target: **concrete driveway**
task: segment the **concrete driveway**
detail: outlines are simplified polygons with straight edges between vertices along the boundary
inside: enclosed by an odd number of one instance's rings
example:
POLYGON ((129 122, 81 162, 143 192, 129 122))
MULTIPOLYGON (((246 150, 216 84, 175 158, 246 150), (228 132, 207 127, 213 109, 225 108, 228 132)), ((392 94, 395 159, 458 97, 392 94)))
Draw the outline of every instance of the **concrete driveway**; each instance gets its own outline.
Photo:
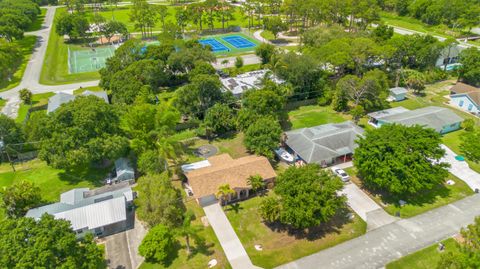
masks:
POLYGON ((220 205, 218 203, 214 203, 214 204, 206 206, 203 208, 208 219, 225 253, 227 258, 231 265, 233 269, 254 269, 259 267, 254 266, 239 239, 220 205))
POLYGON ((347 196, 347 203, 363 220, 367 222, 367 230, 372 230, 382 226, 393 222, 397 220, 396 218, 392 216, 387 213, 374 201, 356 185, 353 183, 346 183, 344 189, 339 193, 347 196))
POLYGON ((446 155, 444 157, 441 161, 449 163, 451 166, 449 169, 450 173, 451 173, 462 180, 473 190, 477 189, 480 190, 480 174, 476 173, 476 172, 469 168, 468 163, 464 161, 459 161, 455 159, 456 154, 451 149, 444 145, 441 145, 444 150, 446 151, 446 155))
POLYGON ((138 248, 140 244, 147 232, 144 226, 135 218, 133 228, 126 231, 109 236, 104 238, 106 256, 108 264, 108 268, 117 269, 136 269, 143 263, 144 259, 138 254, 138 248))

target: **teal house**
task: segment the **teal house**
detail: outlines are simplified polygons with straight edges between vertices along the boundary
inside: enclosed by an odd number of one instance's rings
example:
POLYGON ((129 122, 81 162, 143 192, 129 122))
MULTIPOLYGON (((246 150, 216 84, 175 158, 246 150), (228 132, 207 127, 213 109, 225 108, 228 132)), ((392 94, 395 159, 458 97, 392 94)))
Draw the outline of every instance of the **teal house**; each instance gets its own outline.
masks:
POLYGON ((400 87, 397 87, 389 89, 389 100, 394 101, 401 101, 406 99, 406 94, 407 96, 408 91, 406 88, 400 87))
POLYGON ((411 110, 401 107, 397 107, 368 114, 370 124, 376 127, 380 127, 385 124, 391 124, 393 123, 408 126, 418 125, 433 129, 442 134, 448 133, 460 129, 463 119, 451 110, 447 108, 432 106, 411 110))

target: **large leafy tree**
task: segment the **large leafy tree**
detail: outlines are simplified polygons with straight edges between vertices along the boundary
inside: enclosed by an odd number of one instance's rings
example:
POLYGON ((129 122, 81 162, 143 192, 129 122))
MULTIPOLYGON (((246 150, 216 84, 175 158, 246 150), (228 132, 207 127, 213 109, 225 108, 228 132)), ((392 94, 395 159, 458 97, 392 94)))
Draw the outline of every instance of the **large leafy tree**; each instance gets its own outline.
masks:
POLYGON ((169 260, 175 253, 175 245, 179 243, 175 239, 174 234, 172 229, 167 226, 163 225, 157 225, 150 230, 142 241, 139 247, 139 253, 149 262, 161 263, 167 265, 169 260))
POLYGON ((24 142, 25 138, 24 139, 24 134, 20 126, 16 124, 14 120, 3 114, 0 114, 0 140, 2 140, 4 144, 4 146, 10 144, 20 143, 24 142))
POLYGON ((446 152, 440 147, 441 139, 440 135, 434 130, 416 126, 409 127, 393 124, 389 124, 377 129, 367 130, 365 136, 357 139, 358 147, 355 151, 354 163, 358 170, 360 177, 365 185, 373 189, 380 190, 385 190, 391 193, 400 195, 405 194, 412 194, 425 189, 430 189, 444 182, 444 179, 449 175, 446 169, 449 165, 440 161, 446 152))
POLYGON ((480 149, 479 145, 480 141, 480 130, 478 129, 471 131, 467 132, 461 136, 461 141, 460 148, 462 152, 467 158, 468 159, 475 162, 480 162, 480 149))
POLYGON ((230 131, 235 130, 236 125, 235 120, 235 115, 233 110, 229 106, 225 104, 218 103, 208 109, 204 120, 204 124, 208 132, 212 132, 218 135, 224 134, 230 131))
POLYGON ((252 111, 256 114, 263 115, 277 115, 281 109, 283 109, 285 102, 285 98, 280 94, 272 89, 267 88, 265 89, 247 91, 244 95, 242 101, 242 108, 247 109, 252 111))
POLYGON ((105 267, 103 256, 103 252, 96 244, 93 240, 93 236, 89 235, 79 241, 70 227, 70 222, 63 220, 56 220, 50 215, 45 214, 41 219, 37 221, 31 218, 5 219, 0 222, 0 263, 3 267, 10 268, 78 268, 82 269, 101 268, 105 267))
POLYGON ((273 158, 274 156, 273 151, 279 146, 280 138, 282 131, 278 120, 270 116, 266 117, 262 117, 253 123, 249 126, 245 133, 244 143, 247 149, 252 152, 256 154, 265 156, 269 158, 273 158))
POLYGON ((277 177, 274 190, 280 199, 271 198, 262 204, 263 215, 270 221, 274 220, 275 216, 279 216, 277 220, 284 224, 289 225, 295 228, 303 229, 317 226, 328 221, 341 209, 345 207, 346 198, 337 194, 343 187, 343 183, 336 177, 320 169, 318 165, 314 164, 310 164, 302 167, 291 166, 277 177), (276 201, 279 205, 274 205, 276 201))
POLYGON ((469 225, 461 230, 461 234, 464 241, 460 243, 457 243, 458 252, 451 252, 449 251, 441 255, 441 258, 437 266, 438 269, 449 268, 463 269, 474 268, 480 268, 480 244, 479 246, 480 238, 480 217, 476 217, 474 223, 469 225))
POLYGON ((5 188, 3 191, 0 191, 2 201, 2 205, 6 210, 6 215, 12 218, 16 218, 23 217, 29 209, 39 205, 41 201, 40 189, 32 183, 27 181, 21 181, 5 188))
POLYGON ((201 74, 191 79, 191 83, 184 86, 177 90, 175 103, 181 113, 195 117, 203 118, 205 112, 215 104, 225 99, 221 89, 221 84, 218 77, 201 74))
POLYGON ((106 103, 101 99, 94 96, 78 97, 73 101, 63 105, 54 112, 50 114, 41 134, 43 135, 39 153, 39 157, 54 167, 70 168, 87 165, 93 162, 97 162, 105 160, 113 160, 126 154, 128 146, 128 141, 122 134, 119 127, 120 123, 120 118, 114 107, 106 103))
POLYGON ((3 81, 8 81, 12 77, 21 61, 21 56, 20 51, 16 45, 8 42, 3 39, 0 39, 0 58, 3 61, 0 61, 0 79, 3 81))
POLYGON ((146 222, 151 227, 161 224, 172 228, 182 224, 183 220, 183 214, 185 211, 185 207, 182 201, 182 197, 180 192, 178 189, 174 188, 169 178, 168 173, 163 173, 159 175, 147 175, 138 179, 138 189, 139 197, 135 201, 136 205, 138 205, 138 212, 139 218, 146 222))
POLYGON ((459 78, 467 83, 474 85, 480 85, 480 50, 474 47, 465 50, 460 53, 460 58, 459 62, 462 64, 461 70, 460 68, 459 78))

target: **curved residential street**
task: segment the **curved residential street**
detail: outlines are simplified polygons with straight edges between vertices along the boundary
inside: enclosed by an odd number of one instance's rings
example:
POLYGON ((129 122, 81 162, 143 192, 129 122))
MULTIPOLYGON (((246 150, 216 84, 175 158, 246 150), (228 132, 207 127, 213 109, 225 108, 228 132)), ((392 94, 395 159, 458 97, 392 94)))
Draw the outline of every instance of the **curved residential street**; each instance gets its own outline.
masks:
POLYGON ((46 52, 48 41, 52 26, 55 13, 56 7, 46 7, 47 10, 42 28, 38 31, 25 33, 27 35, 37 36, 37 40, 31 57, 26 67, 22 80, 18 86, 5 92, 0 93, 1 98, 8 100, 6 104, 2 109, 2 113, 12 118, 16 118, 18 113, 18 109, 21 102, 18 93, 20 89, 27 88, 34 94, 49 92, 56 92, 75 89, 82 87, 96 86, 99 82, 98 80, 94 81, 71 84, 53 86, 40 84, 39 81, 46 52))

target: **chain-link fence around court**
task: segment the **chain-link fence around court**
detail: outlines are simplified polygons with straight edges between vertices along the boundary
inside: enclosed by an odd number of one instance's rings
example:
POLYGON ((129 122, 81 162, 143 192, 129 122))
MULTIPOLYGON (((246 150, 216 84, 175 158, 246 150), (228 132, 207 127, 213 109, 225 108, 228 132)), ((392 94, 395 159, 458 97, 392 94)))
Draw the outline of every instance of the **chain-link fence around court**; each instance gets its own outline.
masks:
POLYGON ((114 55, 115 50, 115 46, 108 46, 106 47, 100 47, 88 49, 80 50, 74 50, 69 47, 68 52, 68 59, 69 73, 73 74, 76 73, 89 72, 96 71, 104 67, 105 67, 106 59, 114 55))

